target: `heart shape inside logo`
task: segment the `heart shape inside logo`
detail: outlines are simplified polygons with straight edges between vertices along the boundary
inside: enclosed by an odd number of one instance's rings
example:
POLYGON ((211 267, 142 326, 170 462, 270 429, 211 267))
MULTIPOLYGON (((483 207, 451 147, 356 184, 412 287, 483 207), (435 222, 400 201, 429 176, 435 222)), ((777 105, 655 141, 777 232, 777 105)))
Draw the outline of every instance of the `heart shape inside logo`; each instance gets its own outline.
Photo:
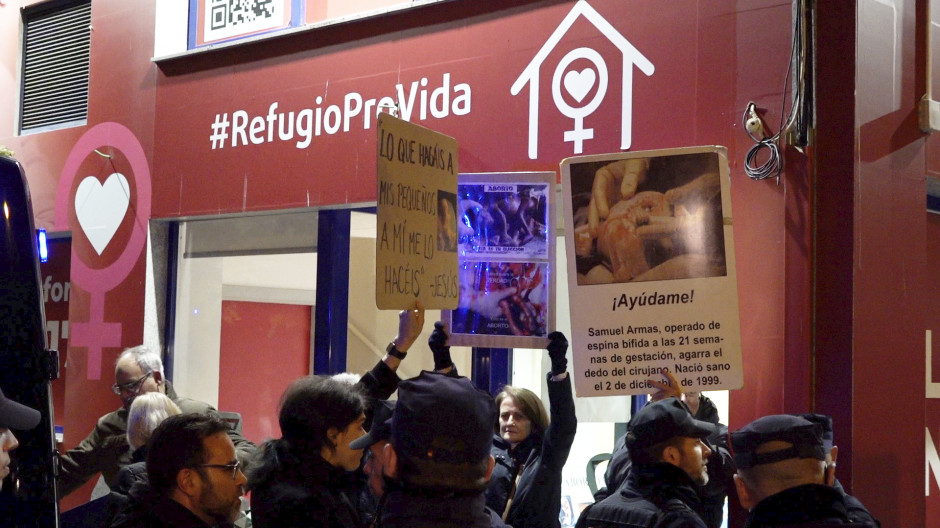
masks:
POLYGON ((103 186, 95 176, 88 176, 82 180, 76 191, 74 204, 77 218, 82 230, 98 254, 102 254, 125 217, 129 203, 129 185, 124 175, 120 173, 112 173, 106 180, 103 186))
POLYGON ((573 70, 567 72, 564 76, 564 85, 566 90, 580 103, 590 91, 596 82, 596 73, 592 68, 587 68, 579 72, 573 70))

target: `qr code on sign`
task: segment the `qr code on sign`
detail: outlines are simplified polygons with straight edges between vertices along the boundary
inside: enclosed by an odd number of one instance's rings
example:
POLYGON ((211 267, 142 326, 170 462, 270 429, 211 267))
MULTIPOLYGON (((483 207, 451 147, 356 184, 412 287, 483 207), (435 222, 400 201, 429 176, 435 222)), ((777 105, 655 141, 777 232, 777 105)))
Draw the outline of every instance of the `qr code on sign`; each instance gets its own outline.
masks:
POLYGON ((216 31, 228 28, 234 29, 246 25, 253 26, 260 21, 275 18, 275 12, 283 0, 210 0, 209 10, 211 23, 210 24, 211 30, 216 31))
POLYGON ((290 20, 291 0, 198 0, 201 10, 203 26, 203 38, 196 45, 201 45, 249 35, 290 26, 290 20))

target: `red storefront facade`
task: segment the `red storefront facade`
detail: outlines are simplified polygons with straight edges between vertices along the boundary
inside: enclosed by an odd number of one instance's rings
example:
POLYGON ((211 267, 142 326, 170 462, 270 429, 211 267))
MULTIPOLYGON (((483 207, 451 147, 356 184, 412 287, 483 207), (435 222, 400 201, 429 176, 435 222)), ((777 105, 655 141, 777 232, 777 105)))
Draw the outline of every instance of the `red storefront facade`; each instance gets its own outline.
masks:
MULTIPOLYGON (((144 9, 115 0, 95 1, 88 126, 24 136, 14 135, 15 49, 6 45, 2 60, 11 73, 0 115, 0 142, 16 151, 30 179, 38 226, 74 233, 66 430, 86 430, 115 404, 107 399, 111 363, 121 348, 140 343, 144 316, 145 253, 143 240, 148 220, 363 204, 375 202, 375 110, 394 105, 401 116, 458 139, 461 172, 556 170, 560 160, 573 155, 705 145, 725 145, 729 154, 746 386, 730 395, 731 429, 767 413, 816 411, 834 415, 840 452, 839 477, 886 526, 929 526, 937 516, 938 481, 925 468, 923 429, 937 442, 940 408, 924 392, 926 333, 940 324, 940 310, 930 301, 940 289, 932 271, 940 223, 924 211, 926 176, 937 171, 936 140, 917 129, 916 108, 925 90, 925 8, 912 1, 896 3, 893 64, 866 50, 883 41, 868 2, 816 1, 815 140, 806 149, 785 148, 781 181, 747 179, 742 164, 752 143, 741 127, 741 115, 750 100, 767 109, 765 120, 774 130, 791 97, 786 77, 792 34, 792 3, 785 1, 638 0, 447 2, 152 61, 155 1, 144 9), (128 180, 131 213, 116 229, 113 248, 99 254, 78 232, 73 203, 80 176, 97 175, 103 184, 116 171, 128 180), (95 149, 115 156, 104 161, 95 149)), ((20 1, 0 7, 0 23, 14 35, 20 1)))

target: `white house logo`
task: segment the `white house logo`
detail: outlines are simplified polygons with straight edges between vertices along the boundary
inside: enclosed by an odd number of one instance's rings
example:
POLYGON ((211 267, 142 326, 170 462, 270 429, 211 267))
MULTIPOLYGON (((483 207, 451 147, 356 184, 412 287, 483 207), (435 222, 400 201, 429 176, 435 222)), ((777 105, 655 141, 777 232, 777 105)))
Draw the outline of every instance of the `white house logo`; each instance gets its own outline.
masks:
MULTIPOLYGON (((511 95, 517 95, 529 83, 529 116, 528 155, 530 159, 537 159, 538 153, 539 105, 541 67, 543 63, 578 18, 582 16, 621 51, 623 62, 621 92, 621 149, 629 149, 632 139, 632 81, 634 65, 648 77, 654 73, 654 65, 644 56, 608 22, 584 0, 579 0, 531 61, 511 87, 511 95)), ((554 103, 559 112, 573 120, 573 128, 564 132, 564 141, 573 143, 574 154, 582 154, 585 140, 594 139, 594 129, 585 127, 584 120, 600 106, 608 92, 609 79, 607 65, 600 53, 590 48, 582 47, 570 51, 558 63, 551 78, 551 89, 554 103), (592 66, 579 71, 570 67, 577 59, 586 59, 592 66), (570 105, 563 95, 562 89, 576 102, 576 106, 570 105), (597 89, 591 100, 585 100, 596 84, 597 89)))

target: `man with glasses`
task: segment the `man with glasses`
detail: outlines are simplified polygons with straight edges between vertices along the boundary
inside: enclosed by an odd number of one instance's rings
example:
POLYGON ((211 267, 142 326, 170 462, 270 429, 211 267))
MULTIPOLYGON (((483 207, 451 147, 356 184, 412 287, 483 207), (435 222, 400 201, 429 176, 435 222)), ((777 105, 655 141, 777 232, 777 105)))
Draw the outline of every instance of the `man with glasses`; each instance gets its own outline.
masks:
POLYGON ((182 414, 169 417, 161 423, 153 433, 147 458, 147 472, 150 483, 139 483, 131 489, 129 506, 119 513, 111 528, 143 528, 171 526, 179 528, 231 527, 240 514, 241 502, 247 480, 236 457, 235 447, 228 435, 228 426, 216 417, 203 414, 182 414))
MULTIPOLYGON (((65 453, 61 458, 61 470, 58 483, 61 497, 74 491, 100 471, 108 485, 113 485, 121 468, 131 463, 132 451, 126 439, 128 410, 138 395, 153 392, 164 393, 179 406, 183 414, 216 415, 216 410, 206 403, 178 396, 169 380, 164 377, 162 360, 159 353, 144 345, 123 350, 117 360, 115 370, 115 383, 111 390, 121 399, 122 407, 105 415, 99 419, 94 429, 79 445, 65 453)), ((244 464, 256 446, 231 427, 227 432, 235 447, 238 459, 244 464)))

